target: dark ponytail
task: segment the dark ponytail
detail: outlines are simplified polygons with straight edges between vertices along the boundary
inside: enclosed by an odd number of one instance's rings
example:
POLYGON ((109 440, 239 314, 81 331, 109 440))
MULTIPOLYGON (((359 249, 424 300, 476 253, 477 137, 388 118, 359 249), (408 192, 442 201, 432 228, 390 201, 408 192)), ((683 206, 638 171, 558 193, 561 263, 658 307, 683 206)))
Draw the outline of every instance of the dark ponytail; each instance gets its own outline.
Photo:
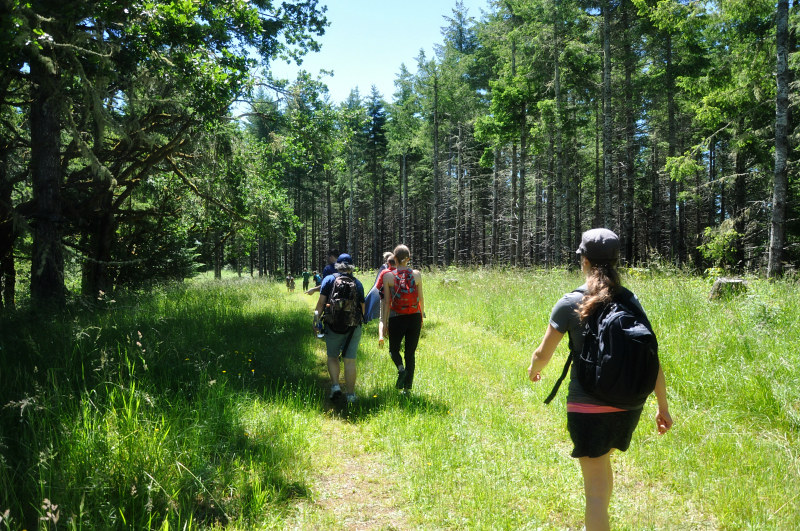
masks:
POLYGON ((610 302, 620 289, 621 285, 620 277, 616 267, 616 262, 591 264, 591 270, 587 277, 587 291, 578 307, 577 312, 582 322, 585 319, 600 307, 610 302))

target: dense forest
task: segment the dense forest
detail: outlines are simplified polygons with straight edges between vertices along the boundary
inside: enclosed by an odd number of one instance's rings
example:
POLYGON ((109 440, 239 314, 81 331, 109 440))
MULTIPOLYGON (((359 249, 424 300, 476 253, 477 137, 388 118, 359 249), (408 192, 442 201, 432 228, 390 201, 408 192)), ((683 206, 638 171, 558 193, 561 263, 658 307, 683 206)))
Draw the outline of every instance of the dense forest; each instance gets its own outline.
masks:
POLYGON ((572 263, 581 231, 602 224, 621 234, 624 262, 630 265, 670 264, 700 271, 711 267, 780 276, 800 262, 796 139, 797 2, 754 0, 496 0, 475 14, 456 1, 432 57, 420 52, 415 65, 399 65, 393 95, 352 92, 345 102, 332 102, 323 76, 302 71, 295 80, 273 79, 269 64, 320 50, 314 39, 331 23, 317 0, 186 1, 70 2, 2 0, 0 4, 0 273, 3 306, 13 307, 18 292, 40 304, 63 304, 71 292, 93 297, 155 281, 186 278, 202 268, 263 276, 320 267, 328 248, 348 250, 363 268, 378 265, 381 253, 401 241, 410 245, 416 266, 484 265, 551 266, 572 263))

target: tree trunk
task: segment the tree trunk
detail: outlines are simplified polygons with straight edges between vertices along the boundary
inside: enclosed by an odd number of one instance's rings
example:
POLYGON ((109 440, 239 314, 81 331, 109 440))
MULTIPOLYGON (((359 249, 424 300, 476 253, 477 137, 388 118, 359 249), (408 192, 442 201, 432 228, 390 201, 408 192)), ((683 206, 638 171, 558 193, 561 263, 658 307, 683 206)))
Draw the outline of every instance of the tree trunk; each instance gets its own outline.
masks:
POLYGON ((602 129, 601 121, 602 117, 602 112, 600 108, 600 104, 601 100, 595 98, 595 145, 594 194, 594 208, 592 224, 593 227, 600 227, 603 225, 602 218, 602 181, 600 138, 602 129))
POLYGON ((661 252, 661 232, 662 218, 661 214, 662 206, 662 196, 660 178, 658 168, 659 163, 658 152, 658 137, 654 134, 651 138, 652 151, 650 168, 651 190, 651 206, 649 220, 650 227, 649 236, 651 249, 661 252))
POLYGON ((494 266, 497 263, 500 256, 499 251, 499 207, 500 175, 499 169, 500 159, 500 149, 496 147, 494 150, 493 178, 492 191, 492 213, 491 218, 492 222, 491 245, 491 262, 494 266))
MULTIPOLYGON (((704 197, 702 193, 699 193, 696 200, 694 236, 692 246, 692 259, 695 270, 702 270, 702 255, 698 247, 702 244, 702 235, 704 231, 704 226, 702 218, 702 214, 704 203, 704 197)), ((703 190, 702 181, 702 175, 700 171, 696 171, 695 178, 695 190, 699 191, 703 190)))
MULTIPOLYGON (((561 47, 559 42, 558 21, 558 14, 556 10, 554 17, 553 30, 554 36, 554 51, 553 55, 554 65, 554 90, 556 111, 555 114, 555 166, 555 179, 558 188, 564 185, 563 169, 564 163, 563 136, 562 104, 560 66, 560 57, 561 47)), ((555 247, 559 255, 562 245, 561 230, 557 228, 555 239, 555 247)), ((569 209, 567 206, 566 226, 570 228, 569 217, 569 209)), ((557 206, 560 214, 563 201, 559 198, 557 206)), ((560 198, 566 194, 559 194, 560 198)), ((559 215, 559 219, 563 216, 559 215)))
POLYGON ((263 277, 265 273, 266 267, 265 245, 264 238, 259 238, 257 244, 257 260, 258 276, 263 277))
POLYGON ((574 171, 574 189, 573 202, 572 206, 574 210, 573 223, 574 223, 573 232, 573 238, 570 243, 575 249, 577 247, 582 235, 581 230, 582 223, 581 214, 581 207, 582 195, 581 184, 582 180, 580 172, 580 166, 576 158, 574 158, 572 164, 574 171))
POLYGON ((96 213, 92 213, 90 224, 89 244, 89 255, 83 267, 83 274, 81 291, 84 296, 91 297, 97 297, 100 292, 109 293, 113 288, 113 280, 109 272, 109 264, 112 258, 112 250, 116 233, 116 221, 112 212, 113 192, 105 189, 102 193, 96 213))
POLYGON ((402 209, 401 232, 401 239, 404 243, 409 241, 407 226, 408 224, 408 186, 407 163, 407 157, 405 153, 402 156, 402 171, 401 175, 402 181, 402 209))
POLYGON ((333 213, 332 211, 333 207, 331 195, 331 182, 329 179, 326 183, 326 201, 327 223, 327 233, 326 244, 323 251, 327 254, 328 250, 332 248, 334 239, 333 234, 333 213))
POLYGON ((224 243, 221 239, 219 232, 214 233, 214 237, 216 244, 215 248, 213 252, 214 262, 214 279, 221 279, 222 273, 223 263, 223 259, 224 243))
POLYGON ((31 268, 31 298, 37 306, 63 306, 65 302, 64 259, 61 238, 62 211, 60 153, 60 140, 61 128, 59 112, 58 76, 39 60, 33 60, 30 65, 33 88, 33 101, 30 108, 31 146, 31 166, 34 206, 32 263, 31 268))
POLYGON ((438 252, 440 243, 439 234, 439 184, 440 180, 439 157, 439 126, 438 103, 438 75, 434 71, 434 97, 433 120, 434 124, 433 131, 433 174, 434 176, 433 189, 432 241, 432 259, 434 267, 439 265, 439 257, 438 252))
POLYGON ((528 137, 526 118, 526 104, 522 104, 520 123, 520 145, 519 178, 519 195, 517 235, 517 246, 515 264, 521 266, 523 265, 524 232, 526 203, 526 175, 527 153, 527 135, 528 137))
POLYGON ((16 272, 14 258, 14 248, 17 236, 17 231, 15 227, 14 214, 12 207, 12 185, 7 181, 8 177, 7 171, 8 153, 4 151, 0 160, 0 290, 0 308, 14 309, 15 305, 16 272))
MULTIPOLYGON (((372 255, 370 258, 373 264, 380 263, 379 255, 381 251, 378 247, 379 243, 379 231, 380 227, 379 210, 380 203, 379 190, 379 181, 380 177, 378 173, 378 169, 377 156, 373 162, 373 184, 372 188, 373 208, 372 255)), ((348 248, 346 252, 353 253, 352 249, 348 248)))
MULTIPOLYGON (((548 175, 546 191, 546 198, 547 202, 545 228, 545 263, 546 267, 551 267, 554 263, 555 250, 554 245, 554 237, 556 230, 556 225, 554 205, 555 201, 555 193, 553 163, 553 157, 548 157, 549 164, 547 173, 548 175)), ((550 139, 549 154, 553 154, 553 140, 551 134, 550 139)))
MULTIPOLYGON (((737 271, 741 271, 744 266, 745 255, 744 248, 745 217, 746 201, 746 159, 743 145, 736 152, 734 156, 735 179, 734 180, 734 192, 733 223, 734 229, 737 234, 733 242, 733 256, 734 266, 737 271)), ((742 122, 742 129, 744 125, 742 122)))
POLYGON ((543 216, 543 202, 542 200, 543 188, 542 184, 543 180, 543 172, 541 166, 542 162, 541 157, 536 157, 536 176, 534 190, 535 198, 535 207, 536 227, 533 240, 534 248, 534 257, 533 261, 537 264, 544 261, 542 249, 543 235, 543 227, 545 224, 543 216))
POLYGON ((314 270, 319 252, 318 242, 319 238, 319 219, 317 209, 317 196, 312 193, 312 207, 311 205, 312 219, 310 255, 304 259, 304 265, 310 271, 314 270))
POLYGON ((788 0, 779 0, 776 19, 777 73, 776 119, 775 126, 775 165, 774 174, 771 225, 768 261, 768 276, 773 279, 782 273, 783 250, 785 239, 785 223, 788 181, 787 173, 788 139, 789 76, 787 44, 788 44, 788 0))
POLYGON ((612 178, 613 121, 611 99, 611 77, 612 73, 611 52, 611 13, 610 2, 606 1, 603 10, 603 130, 603 177, 602 216, 601 225, 606 226, 610 218, 610 204, 609 197, 612 178))
POLYGON ((444 265, 449 267, 452 257, 452 249, 453 245, 452 240, 453 229, 452 208, 452 193, 451 186, 453 174, 453 142, 452 135, 448 135, 447 138, 448 151, 447 168, 444 193, 443 192, 445 226, 444 265))
MULTIPOLYGON (((668 117, 668 157, 674 157, 677 149, 674 95, 675 91, 674 76, 672 62, 672 34, 666 34, 666 82, 668 117)), ((676 252, 678 245, 677 208, 677 182, 670 178, 669 199, 669 216, 670 246, 669 252, 671 261, 678 262, 678 255, 676 252)))
POLYGON ((632 52, 630 19, 629 18, 629 2, 625 1, 623 5, 622 15, 623 19, 624 42, 625 110, 625 195, 622 201, 624 212, 621 234, 624 244, 624 258, 630 265, 633 260, 634 238, 634 209, 635 187, 635 131, 634 100, 632 81, 635 57, 632 52))
POLYGON ((461 255, 466 247, 464 230, 466 214, 464 197, 465 191, 462 145, 463 139, 462 135, 463 133, 462 125, 459 121, 457 125, 456 158, 457 158, 456 166, 457 196, 456 206, 455 229, 455 260, 457 264, 462 264, 464 257, 461 255))
POLYGON ((511 196, 510 229, 509 233, 511 248, 511 257, 512 265, 515 265, 516 253, 516 243, 515 239, 516 235, 516 226, 518 211, 517 178, 518 164, 517 143, 512 143, 511 160, 511 196))

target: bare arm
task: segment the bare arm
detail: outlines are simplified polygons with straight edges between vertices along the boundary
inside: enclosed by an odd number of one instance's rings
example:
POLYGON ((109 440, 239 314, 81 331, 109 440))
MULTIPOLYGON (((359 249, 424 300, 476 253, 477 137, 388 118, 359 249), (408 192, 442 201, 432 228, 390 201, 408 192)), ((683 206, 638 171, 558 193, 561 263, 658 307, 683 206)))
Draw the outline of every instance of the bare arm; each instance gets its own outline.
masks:
POLYGON ((665 377, 662 369, 660 366, 654 391, 657 399, 658 409, 656 416, 656 423, 659 434, 664 434, 672 427, 673 421, 669 413, 666 391, 665 377))
POLYGON ((530 365, 528 369, 528 374, 531 381, 536 382, 541 379, 541 372, 549 362, 557 346, 565 334, 556 330, 552 325, 549 325, 540 344, 535 350, 532 356, 530 365))
POLYGON ((394 276, 390 273, 385 273, 383 279, 383 297, 381 303, 381 313, 379 327, 379 342, 383 340, 385 334, 388 333, 388 319, 390 311, 391 296, 390 281, 392 286, 394 283, 394 276))
POLYGON ((420 313, 422 313, 424 318, 425 311, 424 308, 424 298, 421 274, 419 271, 414 271, 415 280, 417 284, 419 305, 420 309, 420 313))
POLYGON ((327 301, 327 296, 321 295, 320 294, 315 310, 320 313, 319 314, 321 317, 327 301))
MULTIPOLYGON (((384 345, 384 329, 385 329, 383 317, 386 311, 384 303, 385 298, 382 298, 380 302, 380 315, 378 325, 378 336, 379 348, 382 348, 384 345)), ((381 290, 383 293, 383 286, 381 290)))
POLYGON ((305 294, 310 295, 316 292, 319 292, 321 287, 322 286, 317 286, 313 288, 311 288, 305 292, 305 294))

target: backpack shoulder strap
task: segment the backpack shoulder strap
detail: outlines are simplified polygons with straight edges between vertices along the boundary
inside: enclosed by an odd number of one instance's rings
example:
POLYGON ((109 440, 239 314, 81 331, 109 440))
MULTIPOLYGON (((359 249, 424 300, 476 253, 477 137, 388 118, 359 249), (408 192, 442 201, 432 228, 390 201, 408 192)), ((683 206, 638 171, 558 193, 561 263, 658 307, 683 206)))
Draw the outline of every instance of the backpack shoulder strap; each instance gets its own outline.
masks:
POLYGON ((615 296, 614 301, 622 305, 637 317, 643 320, 647 327, 652 330, 652 326, 647 316, 641 308, 640 304, 637 304, 636 298, 634 293, 626 288, 622 287, 619 293, 615 296))
POLYGON ((347 351, 348 348, 350 344, 355 331, 356 327, 351 327, 345 342, 342 348, 341 354, 342 356, 346 355, 347 351))
POLYGON ((554 386, 550 393, 544 401, 545 404, 549 404, 553 399, 556 395, 563 381, 566 377, 569 371, 569 368, 572 361, 572 352, 567 357, 562 373, 554 385, 554 386))
MULTIPOLYGON (((549 404, 553 400, 557 393, 560 387, 567 375, 568 375, 573 356, 572 352, 571 343, 570 346, 570 352, 567 357, 562 373, 554 385, 550 393, 544 401, 545 404, 549 404)), ((570 293, 578 293, 585 294, 586 290, 582 287, 578 287, 570 293)))

